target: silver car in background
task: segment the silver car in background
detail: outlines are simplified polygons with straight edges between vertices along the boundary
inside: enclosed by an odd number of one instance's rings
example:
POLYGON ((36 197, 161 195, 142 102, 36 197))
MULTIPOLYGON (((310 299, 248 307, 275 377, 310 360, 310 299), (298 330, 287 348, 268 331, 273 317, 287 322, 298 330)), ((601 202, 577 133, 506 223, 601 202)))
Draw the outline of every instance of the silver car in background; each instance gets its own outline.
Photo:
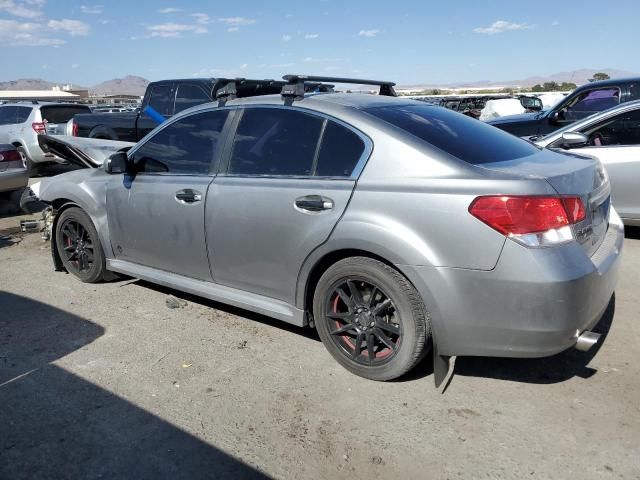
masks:
POLYGON ((68 121, 77 113, 90 113, 89 107, 85 105, 79 105, 64 103, 31 103, 19 102, 0 105, 0 144, 11 144, 18 148, 25 160, 29 171, 33 174, 37 173, 39 166, 61 160, 52 154, 43 152, 38 143, 38 136, 43 134, 54 135, 65 135, 68 121))
POLYGON ((610 179, 612 191, 612 201, 625 224, 640 226, 640 100, 624 103, 605 111, 597 113, 545 136, 534 140, 538 146, 554 149, 564 149, 576 153, 593 156, 601 161, 605 167, 610 179))
POLYGON ((0 144, 0 195, 7 197, 15 203, 17 203, 18 198, 11 198, 14 193, 20 194, 27 185, 29 177, 23 157, 17 149, 12 145, 4 144, 0 144))
MULTIPOLYGON (((438 383, 449 355, 525 357, 549 356, 573 346, 587 348, 597 337, 589 331, 598 323, 614 292, 623 238, 623 225, 610 203, 610 185, 599 161, 547 150, 456 112, 415 101, 377 95, 338 93, 304 93, 304 86, 294 85, 279 95, 244 98, 194 107, 171 118, 126 152, 114 153, 101 167, 78 170, 41 181, 37 195, 55 210, 52 251, 56 269, 68 271, 84 282, 96 282, 121 273, 270 316, 300 326, 314 326, 332 356, 352 373, 376 380, 392 380, 413 368, 433 345, 438 383)), ((60 137, 51 141, 51 149, 88 161, 71 140, 60 137)))

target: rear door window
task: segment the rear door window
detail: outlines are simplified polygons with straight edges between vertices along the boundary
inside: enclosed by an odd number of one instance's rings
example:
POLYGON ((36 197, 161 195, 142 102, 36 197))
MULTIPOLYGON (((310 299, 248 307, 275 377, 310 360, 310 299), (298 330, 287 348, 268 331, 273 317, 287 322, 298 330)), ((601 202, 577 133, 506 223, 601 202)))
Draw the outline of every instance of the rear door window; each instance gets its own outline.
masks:
POLYGON ((171 95, 172 87, 168 85, 156 85, 151 88, 149 104, 152 108, 160 114, 166 116, 171 116, 173 113, 173 101, 171 95))
POLYGON ((588 136, 590 141, 590 145, 597 146, 635 146, 640 145, 640 110, 636 110, 632 112, 626 112, 597 125, 597 126, 586 129, 581 132, 588 136))
POLYGON ((374 107, 364 110, 368 113, 385 121, 443 151, 468 163, 477 165, 482 164, 508 161, 532 155, 540 151, 537 147, 513 135, 485 123, 447 109, 425 105, 403 105, 388 107, 374 107))
POLYGON ((247 108, 242 114, 234 139, 228 173, 236 175, 299 176, 312 176, 314 161, 324 120, 319 117, 294 110, 270 108, 247 108))
POLYGON ((186 84, 181 84, 178 88, 175 103, 175 114, 181 111, 191 107, 206 103, 211 101, 211 97, 205 90, 205 89, 198 85, 186 84))
POLYGON ((44 106, 40 109, 42 120, 46 123, 59 124, 68 122, 74 115, 79 114, 89 113, 91 112, 89 108, 85 106, 71 105, 65 105, 61 106, 44 106))
POLYGON ((7 125, 16 123, 16 107, 10 106, 0 106, 0 125, 7 125))
POLYGON ((199 113, 187 116, 167 126, 151 137, 134 153, 133 160, 139 172, 181 174, 194 174, 205 175, 209 173, 219 144, 219 139, 228 115, 228 110, 220 110, 199 113))

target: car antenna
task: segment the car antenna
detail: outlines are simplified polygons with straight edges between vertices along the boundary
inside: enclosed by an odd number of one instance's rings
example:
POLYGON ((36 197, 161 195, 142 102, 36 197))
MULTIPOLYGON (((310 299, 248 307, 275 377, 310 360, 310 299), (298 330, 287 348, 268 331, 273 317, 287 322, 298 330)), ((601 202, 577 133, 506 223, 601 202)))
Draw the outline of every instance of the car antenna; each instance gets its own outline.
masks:
POLYGON ((374 80, 337 77, 297 75, 289 74, 282 77, 288 83, 283 86, 281 93, 286 105, 291 105, 294 101, 303 99, 306 91, 311 87, 317 88, 322 91, 332 91, 333 85, 327 85, 323 82, 368 85, 375 85, 380 87, 379 91, 379 95, 388 96, 397 96, 394 89, 395 83, 393 82, 374 80), (327 90, 326 87, 331 88, 327 90))

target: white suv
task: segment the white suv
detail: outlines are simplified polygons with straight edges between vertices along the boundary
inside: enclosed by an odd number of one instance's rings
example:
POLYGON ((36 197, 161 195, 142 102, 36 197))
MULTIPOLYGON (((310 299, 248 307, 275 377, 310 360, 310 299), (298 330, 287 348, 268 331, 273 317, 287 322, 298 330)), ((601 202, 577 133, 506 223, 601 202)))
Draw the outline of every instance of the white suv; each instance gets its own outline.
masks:
POLYGON ((38 135, 42 134, 53 135, 64 135, 66 131, 66 123, 77 113, 90 113, 89 107, 84 105, 57 103, 7 103, 0 106, 0 144, 12 144, 21 152, 32 174, 37 172, 38 166, 47 163, 61 161, 54 154, 43 152, 38 143, 38 135))

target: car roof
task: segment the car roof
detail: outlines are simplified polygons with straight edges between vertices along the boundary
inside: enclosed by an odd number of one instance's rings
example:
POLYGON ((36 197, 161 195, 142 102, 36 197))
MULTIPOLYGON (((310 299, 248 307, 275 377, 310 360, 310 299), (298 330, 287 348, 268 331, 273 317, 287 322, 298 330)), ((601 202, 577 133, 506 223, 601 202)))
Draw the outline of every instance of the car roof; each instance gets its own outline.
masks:
MULTIPOLYGON (((426 103, 407 98, 358 93, 330 93, 307 93, 303 98, 294 101, 290 106, 315 110, 328 113, 337 112, 346 108, 350 109, 361 110, 378 107, 416 105, 424 107, 429 107, 426 103)), ((274 105, 284 106, 285 103, 281 95, 261 95, 234 99, 226 102, 225 106, 274 105)), ((217 102, 208 102, 208 103, 192 107, 177 114, 181 116, 186 115, 219 106, 217 102)))
POLYGON ((631 83, 636 82, 640 82, 640 77, 626 77, 624 78, 616 78, 592 82, 582 85, 576 89, 576 91, 583 90, 588 90, 593 88, 597 88, 611 86, 617 86, 623 84, 631 83))

